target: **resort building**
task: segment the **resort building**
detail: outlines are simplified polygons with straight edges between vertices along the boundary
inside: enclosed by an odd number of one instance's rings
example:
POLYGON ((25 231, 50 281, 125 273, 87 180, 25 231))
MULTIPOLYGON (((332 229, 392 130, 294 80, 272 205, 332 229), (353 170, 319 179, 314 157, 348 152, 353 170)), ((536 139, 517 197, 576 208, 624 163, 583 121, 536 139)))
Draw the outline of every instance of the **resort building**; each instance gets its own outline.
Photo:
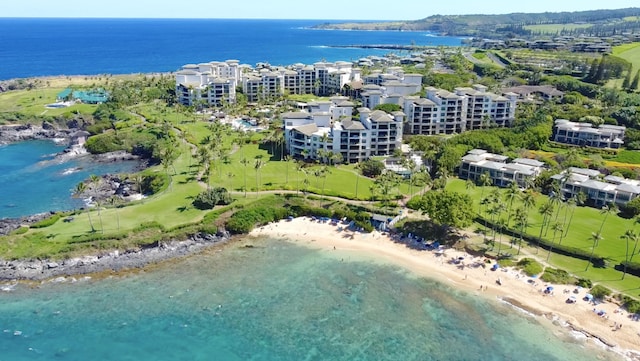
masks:
POLYGON ((61 92, 57 94, 57 101, 78 101, 87 104, 100 104, 106 102, 109 98, 109 94, 106 90, 102 89, 94 89, 85 91, 79 90, 73 90, 70 88, 66 88, 61 92))
POLYGON ((330 156, 336 161, 353 163, 362 161, 374 156, 384 156, 392 154, 395 150, 400 148, 402 137, 402 127, 404 115, 401 111, 391 114, 378 110, 372 111, 367 108, 359 108, 359 120, 352 119, 353 103, 345 101, 344 97, 333 97, 330 102, 318 102, 310 104, 309 112, 305 111, 286 113, 282 115, 285 131, 285 144, 290 155, 297 158, 320 160, 325 160, 330 156))
POLYGON ((434 135, 443 134, 455 134, 470 130, 485 128, 491 126, 509 127, 515 118, 516 103, 517 95, 513 94, 508 94, 501 96, 486 91, 486 87, 474 84, 473 88, 456 88, 454 93, 432 87, 426 88, 426 98, 415 96, 404 97, 404 111, 407 115, 406 132, 412 134, 434 135))
POLYGON ((596 170, 571 167, 563 172, 550 177, 559 183, 562 194, 565 199, 569 199, 580 193, 586 194, 586 203, 593 206, 598 207, 613 203, 619 205, 625 204, 640 195, 640 181, 610 175, 605 176, 596 170))
POLYGON ((469 179, 478 182, 482 174, 488 174, 493 185, 503 187, 508 186, 515 181, 520 187, 525 187, 543 171, 544 163, 533 159, 521 158, 515 159, 508 163, 507 162, 508 157, 487 152, 486 150, 474 149, 462 158, 462 163, 459 168, 459 177, 462 179, 469 179))
POLYGON ((573 122, 563 119, 557 119, 553 130, 552 139, 557 142, 567 144, 600 148, 604 148, 619 149, 624 143, 624 136, 626 128, 622 126, 603 124, 596 128, 590 123, 583 123, 573 122))
POLYGON ((214 62, 184 65, 176 74, 176 93, 179 103, 186 106, 202 105, 213 106, 220 106, 225 102, 234 103, 236 96, 235 91, 240 79, 241 74, 241 70, 237 60, 228 60, 225 62, 214 62))

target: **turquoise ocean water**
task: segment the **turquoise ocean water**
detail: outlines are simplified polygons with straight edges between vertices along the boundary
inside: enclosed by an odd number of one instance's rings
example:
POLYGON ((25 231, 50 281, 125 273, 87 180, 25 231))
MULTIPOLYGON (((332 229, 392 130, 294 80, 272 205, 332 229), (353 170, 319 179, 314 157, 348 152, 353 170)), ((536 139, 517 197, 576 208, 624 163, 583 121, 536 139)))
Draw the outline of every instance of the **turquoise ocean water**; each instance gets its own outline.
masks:
POLYGON ((93 162, 90 157, 82 157, 74 159, 60 160, 54 156, 66 147, 51 141, 29 141, 6 145, 0 145, 0 218, 12 218, 49 211, 68 210, 85 206, 83 200, 71 197, 73 190, 78 183, 88 178, 91 174, 100 175, 111 173, 126 173, 131 172, 140 164, 136 161, 131 161, 104 163, 93 162))
POLYGON ((533 319, 505 305, 475 297, 430 280, 415 277, 400 268, 365 260, 352 260, 334 252, 311 250, 285 241, 261 239, 251 241, 255 248, 244 248, 237 243, 153 269, 98 281, 82 280, 72 284, 47 284, 34 289, 18 286, 11 292, 0 292, 0 361, 39 360, 365 360, 594 360, 612 359, 613 355, 585 347, 562 333, 542 326, 533 319))

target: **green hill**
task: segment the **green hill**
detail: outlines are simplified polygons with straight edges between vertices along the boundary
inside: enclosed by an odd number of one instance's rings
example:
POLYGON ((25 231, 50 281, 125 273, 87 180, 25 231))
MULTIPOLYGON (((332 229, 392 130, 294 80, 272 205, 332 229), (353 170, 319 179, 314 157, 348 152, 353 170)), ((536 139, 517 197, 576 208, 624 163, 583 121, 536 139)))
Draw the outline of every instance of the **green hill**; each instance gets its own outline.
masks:
POLYGON ((517 13, 489 15, 435 15, 413 21, 397 21, 391 22, 323 24, 317 25, 316 28, 325 29, 380 30, 415 31, 430 31, 453 36, 502 37, 507 35, 525 37, 539 34, 534 26, 541 25, 558 25, 558 29, 563 29, 562 25, 567 23, 566 30, 572 34, 586 34, 602 36, 606 36, 629 31, 640 30, 640 8, 627 8, 612 10, 597 10, 573 12, 517 13))

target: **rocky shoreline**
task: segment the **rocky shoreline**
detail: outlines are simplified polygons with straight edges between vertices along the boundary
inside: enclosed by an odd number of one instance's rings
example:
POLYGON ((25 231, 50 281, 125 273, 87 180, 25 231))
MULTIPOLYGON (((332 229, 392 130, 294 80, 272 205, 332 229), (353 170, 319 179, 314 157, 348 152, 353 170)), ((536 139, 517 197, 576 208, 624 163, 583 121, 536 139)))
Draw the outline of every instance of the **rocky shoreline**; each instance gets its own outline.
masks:
POLYGON ((0 282, 8 283, 18 281, 41 281, 63 277, 62 281, 68 277, 111 271, 117 272, 129 269, 137 269, 155 263, 178 257, 194 254, 214 245, 225 243, 231 238, 228 232, 222 231, 215 235, 204 233, 195 234, 182 241, 174 240, 147 245, 134 250, 120 251, 116 250, 102 254, 72 258, 60 261, 48 260, 22 260, 8 261, 0 260, 0 282))
POLYGON ((8 144, 22 141, 31 140, 62 139, 68 139, 72 133, 77 130, 71 129, 59 129, 52 125, 44 121, 41 126, 29 124, 1 125, 0 128, 0 144, 8 144))

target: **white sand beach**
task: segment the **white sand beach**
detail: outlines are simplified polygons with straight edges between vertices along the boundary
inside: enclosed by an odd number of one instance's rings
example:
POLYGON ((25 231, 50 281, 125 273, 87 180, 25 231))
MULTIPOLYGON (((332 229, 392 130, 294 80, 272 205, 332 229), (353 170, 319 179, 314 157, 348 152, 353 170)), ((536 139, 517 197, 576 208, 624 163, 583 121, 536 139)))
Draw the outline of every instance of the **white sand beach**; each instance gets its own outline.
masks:
POLYGON ((412 249, 401 243, 394 242, 388 235, 377 232, 367 234, 343 230, 344 225, 335 225, 313 221, 309 218, 303 217, 270 224, 253 230, 250 235, 287 239, 306 246, 333 252, 340 256, 364 256, 385 261, 402 267, 420 276, 432 278, 479 296, 506 301, 540 317, 545 317, 568 330, 576 330, 588 336, 587 342, 607 347, 631 360, 640 360, 640 322, 632 320, 627 312, 620 310, 617 304, 606 302, 595 305, 583 299, 588 290, 581 290, 574 294, 575 286, 547 284, 537 279, 531 279, 518 270, 508 268, 491 271, 491 264, 475 267, 471 265, 483 263, 485 259, 447 248, 444 254, 438 255, 433 251, 424 251, 412 249), (465 257, 461 264, 454 264, 448 261, 460 257, 465 257), (573 295, 577 302, 570 304, 565 301, 573 295), (550 286, 554 288, 550 295, 543 291, 550 286), (598 315, 598 311, 605 311, 603 316, 598 315), (502 285, 496 283, 499 278, 502 285))

